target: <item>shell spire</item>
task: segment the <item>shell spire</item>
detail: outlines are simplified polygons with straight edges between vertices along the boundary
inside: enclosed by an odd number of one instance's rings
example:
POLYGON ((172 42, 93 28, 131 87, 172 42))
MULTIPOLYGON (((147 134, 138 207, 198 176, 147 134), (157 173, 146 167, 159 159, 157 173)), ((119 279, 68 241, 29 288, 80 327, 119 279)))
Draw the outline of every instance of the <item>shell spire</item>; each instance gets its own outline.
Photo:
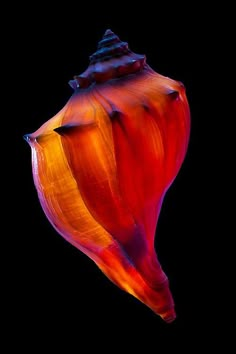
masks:
POLYGON ((133 53, 129 48, 127 42, 122 42, 117 35, 116 35, 109 29, 107 29, 102 39, 98 44, 96 52, 89 57, 90 61, 88 68, 81 74, 74 76, 74 80, 69 81, 69 85, 74 89, 81 88, 86 88, 93 84, 97 84, 100 83, 134 73, 143 69, 146 62, 146 56, 133 53))

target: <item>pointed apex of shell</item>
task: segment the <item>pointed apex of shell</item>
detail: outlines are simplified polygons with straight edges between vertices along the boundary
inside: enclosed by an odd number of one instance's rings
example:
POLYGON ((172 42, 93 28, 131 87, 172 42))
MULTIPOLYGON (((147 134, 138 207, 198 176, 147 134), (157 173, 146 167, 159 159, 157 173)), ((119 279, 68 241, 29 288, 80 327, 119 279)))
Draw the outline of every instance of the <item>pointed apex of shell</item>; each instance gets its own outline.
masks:
POLYGON ((104 34, 103 38, 107 36, 114 35, 114 33, 109 29, 107 29, 104 34))
POLYGON ((132 52, 129 48, 128 43, 120 40, 120 38, 109 29, 107 29, 104 34, 103 38, 98 43, 96 52, 89 57, 90 61, 88 67, 82 74, 74 76, 74 79, 69 81, 69 84, 74 90, 86 88, 93 84, 98 84, 110 80, 138 72, 142 70, 146 63, 145 55, 140 55, 132 52))
POLYGON ((97 51, 90 56, 90 64, 92 64, 105 61, 115 57, 119 57, 126 54, 130 52, 127 42, 122 42, 119 37, 115 34, 109 29, 107 29, 101 41, 99 41, 97 47, 97 51))

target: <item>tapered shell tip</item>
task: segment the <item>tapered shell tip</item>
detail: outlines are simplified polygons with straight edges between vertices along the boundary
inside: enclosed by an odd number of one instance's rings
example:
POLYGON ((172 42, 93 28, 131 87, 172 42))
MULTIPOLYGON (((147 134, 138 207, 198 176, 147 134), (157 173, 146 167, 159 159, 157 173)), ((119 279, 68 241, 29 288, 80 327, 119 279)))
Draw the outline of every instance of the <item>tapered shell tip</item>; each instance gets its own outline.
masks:
POLYGON ((114 35, 114 33, 109 29, 107 29, 104 34, 104 37, 110 35, 114 35))

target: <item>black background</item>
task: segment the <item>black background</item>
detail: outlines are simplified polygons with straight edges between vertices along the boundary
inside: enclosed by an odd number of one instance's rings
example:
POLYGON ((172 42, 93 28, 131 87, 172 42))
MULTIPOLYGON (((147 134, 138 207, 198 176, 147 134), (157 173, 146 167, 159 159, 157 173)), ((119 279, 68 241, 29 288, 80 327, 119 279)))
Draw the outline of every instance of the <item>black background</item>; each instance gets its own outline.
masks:
POLYGON ((163 353, 171 348, 186 348, 189 353, 197 346, 204 347, 204 340, 209 337, 209 329, 214 321, 211 314, 218 311, 214 304, 211 284, 214 271, 211 260, 212 226, 209 213, 211 196, 210 186, 211 182, 211 145, 208 140, 212 133, 213 118, 208 111, 206 90, 210 74, 211 54, 217 35, 206 9, 190 8, 169 5, 162 9, 157 3, 157 8, 147 3, 133 4, 135 9, 129 12, 124 4, 113 2, 106 9, 90 4, 83 8, 69 4, 59 7, 58 3, 51 9, 34 6, 18 7, 22 14, 11 19, 14 26, 11 44, 14 62, 11 77, 14 92, 10 109, 12 113, 11 128, 14 133, 14 201, 11 208, 12 221, 10 228, 13 243, 11 268, 14 261, 12 277, 10 328, 19 344, 33 349, 39 346, 59 348, 66 343, 66 353, 86 352, 94 346, 101 351, 112 352, 112 347, 136 351, 143 345, 148 353, 151 349, 163 353), (61 109, 73 93, 67 83, 73 76, 84 71, 88 64, 88 58, 96 49, 96 45, 108 27, 122 39, 128 42, 131 50, 137 53, 146 54, 149 65, 159 73, 181 81, 185 84, 190 106, 192 127, 188 152, 181 170, 166 196, 157 228, 156 247, 163 268, 170 280, 170 285, 176 305, 177 319, 168 325, 141 303, 112 284, 88 258, 58 235, 47 220, 39 204, 31 173, 30 148, 22 138, 23 134, 32 132, 61 109), (80 349, 84 344, 88 350, 80 349))

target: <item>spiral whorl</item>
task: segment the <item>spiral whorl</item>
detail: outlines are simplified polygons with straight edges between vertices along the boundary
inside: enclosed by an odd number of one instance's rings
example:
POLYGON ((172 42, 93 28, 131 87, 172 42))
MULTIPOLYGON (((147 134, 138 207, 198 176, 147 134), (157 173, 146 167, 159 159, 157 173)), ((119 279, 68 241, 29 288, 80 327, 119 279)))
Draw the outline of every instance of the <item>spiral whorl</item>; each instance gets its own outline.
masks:
POLYGON ((86 88, 93 84, 97 84, 100 83, 127 75, 132 74, 141 70, 144 68, 146 60, 145 55, 141 55, 133 53, 129 48, 127 42, 122 42, 117 35, 115 35, 109 28, 105 33, 102 39, 98 44, 96 52, 89 57, 90 61, 89 65, 86 71, 80 75, 74 76, 74 80, 69 81, 70 86, 74 89, 81 88, 86 88))
POLYGON ((90 64, 94 64, 94 63, 103 61, 108 60, 115 57, 119 57, 123 55, 128 54, 130 51, 128 47, 128 43, 126 42, 122 42, 117 35, 114 34, 111 30, 107 30, 104 35, 102 40, 98 43, 98 48, 96 52, 90 56, 90 64))

